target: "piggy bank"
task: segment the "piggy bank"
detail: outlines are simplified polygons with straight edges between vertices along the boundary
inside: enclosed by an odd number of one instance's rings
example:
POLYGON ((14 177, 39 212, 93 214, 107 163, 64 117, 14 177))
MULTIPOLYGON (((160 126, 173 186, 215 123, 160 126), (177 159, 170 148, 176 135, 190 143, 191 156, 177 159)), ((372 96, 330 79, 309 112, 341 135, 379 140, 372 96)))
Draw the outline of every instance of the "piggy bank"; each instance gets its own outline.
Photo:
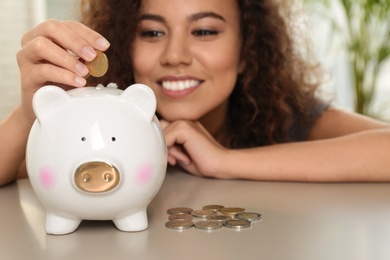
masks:
POLYGON ((156 107, 156 99, 152 90, 143 84, 130 85, 125 91, 117 89, 115 84, 110 83, 107 87, 101 86, 79 88, 67 91, 55 86, 46 86, 37 91, 33 99, 33 108, 36 118, 29 135, 26 153, 26 159, 28 174, 33 189, 46 210, 46 233, 51 234, 66 234, 75 231, 82 220, 112 220, 118 229, 124 231, 139 231, 147 229, 148 225, 146 209, 160 188, 166 174, 167 158, 165 139, 158 120, 155 115, 156 107))

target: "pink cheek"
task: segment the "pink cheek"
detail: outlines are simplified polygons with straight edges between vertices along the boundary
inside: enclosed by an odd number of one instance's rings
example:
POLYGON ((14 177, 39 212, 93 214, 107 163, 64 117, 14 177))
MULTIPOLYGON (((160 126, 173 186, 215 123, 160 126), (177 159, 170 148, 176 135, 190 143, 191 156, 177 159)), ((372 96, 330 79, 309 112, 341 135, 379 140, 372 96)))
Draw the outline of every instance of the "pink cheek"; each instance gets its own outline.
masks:
POLYGON ((152 164, 146 163, 148 164, 143 165, 139 168, 137 172, 136 179, 137 183, 141 185, 148 183, 151 179, 153 175, 153 172, 154 168, 152 164))
POLYGON ((39 176, 39 180, 42 186, 46 189, 51 189, 54 187, 55 183, 55 176, 53 171, 48 167, 43 167, 40 171, 39 176))

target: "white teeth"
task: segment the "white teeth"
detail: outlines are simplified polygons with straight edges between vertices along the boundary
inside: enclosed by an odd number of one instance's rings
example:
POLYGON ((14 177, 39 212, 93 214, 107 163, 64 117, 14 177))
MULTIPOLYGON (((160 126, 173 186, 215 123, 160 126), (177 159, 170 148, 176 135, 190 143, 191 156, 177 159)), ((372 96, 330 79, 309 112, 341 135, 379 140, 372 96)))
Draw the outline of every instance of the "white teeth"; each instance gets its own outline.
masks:
POLYGON ((197 86, 200 82, 197 80, 186 80, 182 81, 163 81, 162 84, 163 88, 173 91, 178 91, 183 90, 197 86))

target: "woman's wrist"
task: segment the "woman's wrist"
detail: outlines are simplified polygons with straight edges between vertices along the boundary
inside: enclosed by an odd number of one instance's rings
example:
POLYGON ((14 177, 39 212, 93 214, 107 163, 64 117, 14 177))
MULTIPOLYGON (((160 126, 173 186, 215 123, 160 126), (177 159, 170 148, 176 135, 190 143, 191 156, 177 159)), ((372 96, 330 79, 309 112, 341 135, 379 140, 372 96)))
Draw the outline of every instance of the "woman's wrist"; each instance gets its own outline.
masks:
POLYGON ((215 177, 222 179, 238 179, 242 178, 240 168, 240 163, 238 159, 237 160, 237 155, 239 152, 239 150, 231 149, 224 149, 222 153, 221 152, 221 157, 219 162, 218 164, 219 166, 217 170, 217 176, 215 177))

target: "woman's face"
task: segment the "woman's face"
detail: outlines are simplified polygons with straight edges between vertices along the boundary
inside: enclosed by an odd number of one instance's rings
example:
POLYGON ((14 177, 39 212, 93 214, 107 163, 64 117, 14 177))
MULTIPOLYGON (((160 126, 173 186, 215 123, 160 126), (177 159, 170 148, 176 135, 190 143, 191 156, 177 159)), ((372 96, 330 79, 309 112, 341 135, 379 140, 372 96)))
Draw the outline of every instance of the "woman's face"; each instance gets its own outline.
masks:
POLYGON ((157 98, 157 111, 165 120, 172 121, 179 119, 200 120, 206 116, 219 117, 225 114, 227 106, 227 100, 235 85, 240 67, 241 36, 240 31, 240 16, 236 0, 142 0, 142 5, 136 38, 133 47, 132 52, 135 81, 139 83, 144 83, 152 88, 157 98))

